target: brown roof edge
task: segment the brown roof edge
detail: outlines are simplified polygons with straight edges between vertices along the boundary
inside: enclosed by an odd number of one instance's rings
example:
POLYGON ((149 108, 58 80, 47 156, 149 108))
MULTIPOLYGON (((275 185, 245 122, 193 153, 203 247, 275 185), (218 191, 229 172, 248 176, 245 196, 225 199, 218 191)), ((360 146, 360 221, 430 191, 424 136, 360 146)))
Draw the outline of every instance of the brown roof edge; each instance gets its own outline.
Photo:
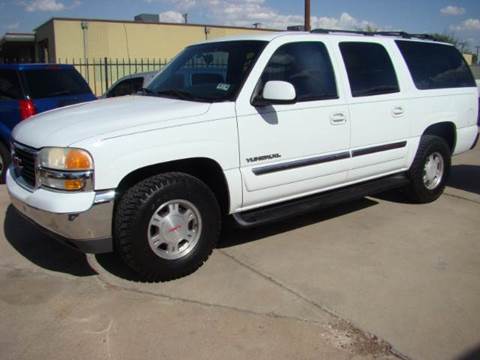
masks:
POLYGON ((254 28, 234 26, 220 25, 207 24, 179 23, 157 22, 144 22, 129 20, 120 20, 104 19, 82 18, 55 17, 54 17, 51 18, 34 29, 35 32, 39 28, 47 24, 56 20, 61 21, 81 21, 96 22, 119 23, 133 24, 152 25, 162 25, 177 26, 200 27, 205 27, 227 29, 250 30, 264 31, 269 32, 274 32, 283 31, 285 30, 262 28, 254 28))

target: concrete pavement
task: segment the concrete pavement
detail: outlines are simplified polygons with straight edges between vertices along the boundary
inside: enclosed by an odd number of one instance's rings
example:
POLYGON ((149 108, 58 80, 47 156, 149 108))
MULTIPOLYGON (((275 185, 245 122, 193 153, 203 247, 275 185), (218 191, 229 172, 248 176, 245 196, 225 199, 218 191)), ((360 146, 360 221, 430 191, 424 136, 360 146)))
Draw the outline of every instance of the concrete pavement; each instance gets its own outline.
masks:
POLYGON ((189 277, 165 284, 147 284, 139 282, 113 255, 84 256, 67 249, 42 235, 21 219, 7 204, 5 189, 0 189, 0 213, 5 214, 4 239, 0 239, 0 358, 25 359, 42 357, 55 358, 207 358, 324 359, 393 358, 388 343, 402 356, 414 359, 458 359, 462 356, 480 358, 474 350, 480 346, 480 152, 478 148, 456 159, 447 194, 435 203, 427 205, 409 205, 394 193, 366 199, 317 214, 305 216, 283 223, 246 231, 226 231, 218 248, 203 268, 189 277))

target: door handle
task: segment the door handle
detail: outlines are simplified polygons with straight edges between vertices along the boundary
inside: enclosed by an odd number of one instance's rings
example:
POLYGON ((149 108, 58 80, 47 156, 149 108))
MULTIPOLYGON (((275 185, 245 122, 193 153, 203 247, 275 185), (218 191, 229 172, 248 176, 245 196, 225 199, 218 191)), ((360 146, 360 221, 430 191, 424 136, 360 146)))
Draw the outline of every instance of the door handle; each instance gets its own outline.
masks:
POLYGON ((345 124, 346 122, 346 115, 343 113, 335 113, 331 115, 330 119, 330 123, 333 125, 338 125, 345 124))
POLYGON ((399 117, 403 116, 405 112, 403 107, 401 106, 397 106, 392 109, 392 115, 395 117, 399 117))

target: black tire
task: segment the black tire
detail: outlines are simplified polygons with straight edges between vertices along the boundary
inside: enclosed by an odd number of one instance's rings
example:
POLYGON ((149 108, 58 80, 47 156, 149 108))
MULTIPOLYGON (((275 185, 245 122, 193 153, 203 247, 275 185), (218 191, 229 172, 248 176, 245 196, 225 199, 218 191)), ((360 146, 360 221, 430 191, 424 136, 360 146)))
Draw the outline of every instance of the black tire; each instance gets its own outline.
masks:
POLYGON ((4 184, 6 180, 6 173, 11 161, 11 157, 10 152, 6 146, 2 143, 0 141, 0 162, 1 160, 0 167, 0 184, 4 184))
POLYGON ((221 226, 221 218, 219 205, 212 191, 199 179, 183 173, 167 173, 154 176, 140 182, 131 188, 122 196, 116 209, 113 229, 115 249, 127 265, 140 275, 142 280, 152 282, 173 280, 190 274, 197 270, 208 258, 217 244, 221 226), (176 199, 181 199, 189 202, 197 208, 201 217, 202 225, 198 242, 187 255, 178 259, 165 259, 155 254, 148 242, 149 223, 152 216, 161 205, 176 199))
POLYGON ((412 165, 407 174, 410 180, 410 184, 406 192, 409 199, 415 203, 429 203, 438 199, 444 191, 450 170, 451 162, 451 151, 448 145, 444 139, 433 135, 424 135, 421 139, 415 158, 412 165), (443 175, 440 182, 432 189, 427 188, 423 180, 425 167, 428 157, 435 153, 440 154, 443 159, 444 167, 443 175))

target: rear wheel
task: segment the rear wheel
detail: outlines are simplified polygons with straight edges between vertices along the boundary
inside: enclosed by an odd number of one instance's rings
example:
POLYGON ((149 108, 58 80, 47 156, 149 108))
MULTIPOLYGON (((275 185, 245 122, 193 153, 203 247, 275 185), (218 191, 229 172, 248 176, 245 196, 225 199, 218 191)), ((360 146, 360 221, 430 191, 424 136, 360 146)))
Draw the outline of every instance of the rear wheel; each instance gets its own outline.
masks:
POLYGON ((166 281, 188 275, 198 269, 207 259, 216 245, 220 229, 220 210, 215 197, 211 191, 203 182, 189 175, 180 173, 168 173, 148 178, 129 189, 121 199, 116 211, 114 226, 114 237, 116 250, 127 264, 147 281, 166 281))
POLYGON ((11 159, 10 152, 6 146, 2 143, 0 143, 0 183, 3 184, 5 183, 7 170, 10 164, 11 159))
POLYGON ((449 173, 451 162, 451 151, 445 140, 439 137, 431 135, 424 135, 421 139, 417 153, 413 163, 408 173, 411 183, 407 190, 407 193, 411 201, 418 203, 428 203, 434 201, 440 197, 444 190, 447 178, 449 173))

